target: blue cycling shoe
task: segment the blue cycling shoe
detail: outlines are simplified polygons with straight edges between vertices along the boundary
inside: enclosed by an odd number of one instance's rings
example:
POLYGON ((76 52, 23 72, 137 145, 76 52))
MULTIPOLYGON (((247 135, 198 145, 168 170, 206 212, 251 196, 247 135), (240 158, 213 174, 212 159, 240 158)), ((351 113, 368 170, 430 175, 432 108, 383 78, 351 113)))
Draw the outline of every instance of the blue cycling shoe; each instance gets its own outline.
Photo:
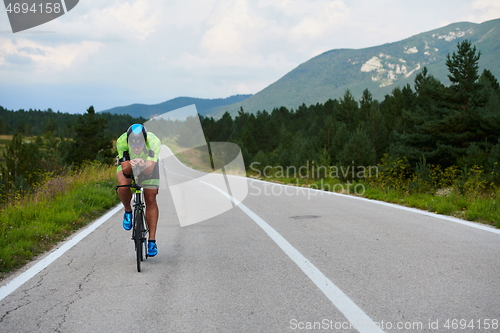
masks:
POLYGON ((155 240, 149 240, 148 245, 148 257, 153 257, 157 255, 158 253, 156 242, 155 240))
POLYGON ((123 228, 128 231, 129 230, 131 230, 132 226, 132 211, 125 211, 123 221, 123 228))

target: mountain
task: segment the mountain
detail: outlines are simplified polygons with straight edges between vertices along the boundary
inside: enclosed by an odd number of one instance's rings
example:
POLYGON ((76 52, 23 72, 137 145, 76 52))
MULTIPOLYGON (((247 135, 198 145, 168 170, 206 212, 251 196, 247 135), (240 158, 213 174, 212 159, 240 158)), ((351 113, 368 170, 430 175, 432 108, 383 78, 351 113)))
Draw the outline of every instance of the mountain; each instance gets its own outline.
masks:
POLYGON ((272 111, 273 108, 283 106, 292 109, 304 104, 308 105, 325 102, 329 99, 341 98, 348 88, 358 101, 364 89, 368 89, 375 99, 381 100, 397 86, 404 87, 408 82, 413 86, 415 76, 425 65, 432 76, 438 78, 444 85, 449 85, 448 70, 445 64, 447 55, 456 51, 458 42, 468 38, 482 54, 479 61, 480 73, 485 69, 489 69, 497 79, 500 79, 500 18, 479 24, 464 22, 451 24, 445 27, 422 33, 397 42, 361 49, 337 49, 326 52, 313 58, 294 69, 277 81, 254 95, 240 102, 231 105, 215 107, 206 111, 207 115, 218 118, 227 111, 234 116, 242 106, 245 112, 255 113, 260 110, 272 111))
POLYGON ((105 112, 113 114, 127 114, 136 117, 142 117, 148 119, 155 115, 159 115, 189 105, 195 104, 199 114, 206 115, 207 110, 217 107, 229 105, 235 103, 239 103, 251 96, 252 95, 235 95, 227 98, 211 99, 206 99, 186 97, 179 97, 155 105, 137 104, 112 108, 107 110, 99 111, 100 112, 105 112))

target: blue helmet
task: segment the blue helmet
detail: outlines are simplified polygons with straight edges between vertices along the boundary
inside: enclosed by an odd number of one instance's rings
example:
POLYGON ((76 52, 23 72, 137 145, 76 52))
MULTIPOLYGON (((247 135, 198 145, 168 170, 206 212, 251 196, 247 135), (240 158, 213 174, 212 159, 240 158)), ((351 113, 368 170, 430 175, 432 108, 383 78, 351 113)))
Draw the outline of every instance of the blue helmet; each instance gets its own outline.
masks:
POLYGON ((135 147, 140 147, 144 146, 146 141, 147 141, 147 131, 145 127, 143 125, 139 124, 133 124, 128 128, 127 133, 127 140, 128 144, 134 148, 135 147))

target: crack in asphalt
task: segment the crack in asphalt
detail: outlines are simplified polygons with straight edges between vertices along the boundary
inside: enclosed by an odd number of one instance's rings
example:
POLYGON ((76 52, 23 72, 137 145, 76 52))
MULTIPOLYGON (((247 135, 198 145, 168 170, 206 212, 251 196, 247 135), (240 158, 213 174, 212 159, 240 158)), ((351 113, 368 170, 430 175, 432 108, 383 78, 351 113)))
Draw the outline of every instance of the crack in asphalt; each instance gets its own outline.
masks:
MULTIPOLYGON (((95 265, 94 263, 90 268, 90 270, 78 285, 77 289, 74 294, 77 297, 66 304, 62 316, 62 320, 58 323, 58 327, 54 330, 57 332, 64 332, 62 331, 62 327, 66 322, 67 316, 71 307, 76 301, 84 299, 83 298, 81 294, 83 290, 83 286, 91 280, 91 275, 92 275, 96 272, 95 265)), ((95 262, 96 253, 94 251, 91 262, 95 262)))
MULTIPOLYGON (((115 237, 110 237, 110 236, 115 234, 115 232, 113 230, 113 224, 111 223, 106 223, 105 234, 106 235, 105 239, 108 240, 109 244, 113 244, 117 242, 118 239, 115 237)), ((100 226, 103 227, 104 227, 104 225, 100 226)))
MULTIPOLYGON (((40 287, 44 279, 45 275, 47 275, 47 273, 40 275, 39 279, 35 285, 29 288, 20 291, 25 294, 19 299, 19 302, 24 302, 23 304, 19 304, 14 308, 10 310, 7 310, 0 318, 0 324, 4 321, 6 317, 22 308, 23 307, 32 303, 32 302, 29 298, 30 295, 29 292, 34 289, 40 287)), ((6 302, 1 305, 4 306, 10 302, 6 302)))

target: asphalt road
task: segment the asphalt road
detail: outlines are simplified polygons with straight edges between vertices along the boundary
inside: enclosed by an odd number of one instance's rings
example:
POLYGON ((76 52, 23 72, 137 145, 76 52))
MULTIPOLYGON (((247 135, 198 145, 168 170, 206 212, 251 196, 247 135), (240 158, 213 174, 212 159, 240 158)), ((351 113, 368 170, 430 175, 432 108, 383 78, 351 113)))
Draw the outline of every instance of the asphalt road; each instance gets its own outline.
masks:
POLYGON ((249 181, 249 193, 242 205, 205 221, 181 228, 169 189, 161 189, 158 200, 161 204, 157 241, 160 254, 144 262, 141 274, 136 271, 134 248, 130 236, 121 226, 122 212, 117 213, 43 270, 0 301, 0 332, 357 332, 371 332, 369 328, 348 321, 361 313, 379 326, 381 332, 500 332, 500 233, 481 229, 413 211, 350 197, 249 181))

